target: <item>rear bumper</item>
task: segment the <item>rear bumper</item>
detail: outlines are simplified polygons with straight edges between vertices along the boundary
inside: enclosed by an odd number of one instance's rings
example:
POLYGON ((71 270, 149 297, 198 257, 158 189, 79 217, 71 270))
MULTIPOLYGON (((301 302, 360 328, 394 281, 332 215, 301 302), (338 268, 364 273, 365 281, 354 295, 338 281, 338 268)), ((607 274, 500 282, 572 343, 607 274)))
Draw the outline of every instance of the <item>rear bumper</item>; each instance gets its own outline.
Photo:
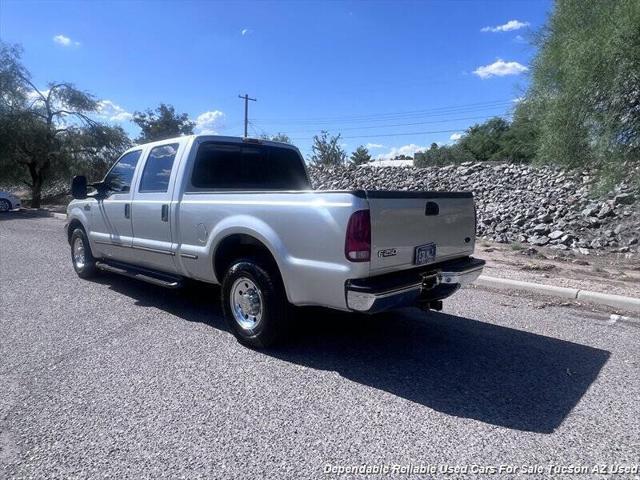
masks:
POLYGON ((470 257, 449 261, 400 272, 362 279, 348 280, 345 286, 346 300, 349 309, 366 313, 376 313, 381 311, 440 300, 449 296, 462 286, 469 284, 476 280, 482 272, 486 261, 470 257))

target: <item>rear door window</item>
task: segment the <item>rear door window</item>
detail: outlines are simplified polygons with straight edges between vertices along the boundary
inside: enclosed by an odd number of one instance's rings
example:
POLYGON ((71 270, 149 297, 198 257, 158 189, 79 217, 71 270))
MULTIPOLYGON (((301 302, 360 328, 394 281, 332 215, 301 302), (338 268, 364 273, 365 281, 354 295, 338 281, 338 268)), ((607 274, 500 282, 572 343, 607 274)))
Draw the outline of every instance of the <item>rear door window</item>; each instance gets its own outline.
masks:
POLYGON ((209 142, 201 144, 198 150, 192 174, 191 183, 195 190, 217 190, 222 189, 245 190, 289 190, 310 189, 310 185, 306 174, 302 160, 297 152, 293 149, 263 145, 244 145, 209 142))
POLYGON ((149 153, 140 182, 139 192, 158 192, 162 193, 168 191, 170 177, 179 144, 176 143, 154 147, 149 153))

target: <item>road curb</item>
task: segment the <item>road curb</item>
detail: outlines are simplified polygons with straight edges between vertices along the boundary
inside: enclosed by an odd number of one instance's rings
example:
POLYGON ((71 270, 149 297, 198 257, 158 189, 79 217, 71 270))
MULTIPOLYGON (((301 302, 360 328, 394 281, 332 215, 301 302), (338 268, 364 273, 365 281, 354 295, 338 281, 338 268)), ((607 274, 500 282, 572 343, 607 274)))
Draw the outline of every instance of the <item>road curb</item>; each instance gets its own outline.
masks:
POLYGON ((54 212, 45 208, 30 208, 22 207, 19 211, 23 212, 32 213, 36 213, 45 214, 50 217, 62 220, 67 220, 67 213, 62 213, 54 212))
POLYGON ((629 297, 564 287, 527 282, 515 280, 499 278, 482 275, 476 280, 475 284, 481 286, 498 289, 503 289, 518 290, 543 294, 563 298, 585 301, 630 311, 640 312, 640 298, 629 297))

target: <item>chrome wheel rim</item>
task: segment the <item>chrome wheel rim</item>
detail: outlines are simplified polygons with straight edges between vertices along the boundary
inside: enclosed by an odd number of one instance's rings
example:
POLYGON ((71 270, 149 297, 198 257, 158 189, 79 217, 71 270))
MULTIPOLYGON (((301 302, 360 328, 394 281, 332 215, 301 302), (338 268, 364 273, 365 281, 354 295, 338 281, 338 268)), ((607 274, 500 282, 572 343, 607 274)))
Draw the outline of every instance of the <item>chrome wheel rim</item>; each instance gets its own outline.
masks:
POLYGON ((85 264, 85 254, 84 243, 80 237, 75 237, 73 244, 73 260, 75 265, 78 269, 82 269, 85 264))
POLYGON ((9 211, 9 209, 10 205, 8 201, 3 199, 0 199, 0 212, 5 212, 9 211))
POLYGON ((261 320, 263 313, 263 298, 262 293, 258 287, 253 281, 246 277, 239 277, 233 284, 231 288, 230 301, 231 309, 235 320, 242 329, 247 330, 254 330, 261 320))

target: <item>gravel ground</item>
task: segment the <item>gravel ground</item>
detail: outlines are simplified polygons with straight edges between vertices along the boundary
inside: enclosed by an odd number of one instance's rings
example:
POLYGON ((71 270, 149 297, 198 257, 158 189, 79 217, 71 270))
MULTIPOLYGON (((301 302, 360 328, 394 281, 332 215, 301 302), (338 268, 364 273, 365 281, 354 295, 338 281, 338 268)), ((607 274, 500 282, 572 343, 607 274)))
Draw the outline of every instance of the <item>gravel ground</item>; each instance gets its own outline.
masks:
MULTIPOLYGON (((546 471, 526 478, 549 477, 548 465, 637 464, 640 457, 640 369, 638 355, 640 324, 608 321, 608 317, 558 305, 537 309, 535 301, 476 289, 463 290, 446 303, 444 313, 426 315, 412 309, 369 318, 309 308, 299 312, 300 324, 288 345, 268 352, 255 352, 239 346, 222 324, 216 288, 199 285, 172 292, 108 274, 95 281, 80 281, 73 272, 60 220, 16 213, 0 217, 0 477, 23 478, 336 478, 322 473, 326 465, 442 465, 459 466, 542 465, 546 471)), ((572 478, 604 478, 587 474, 553 476, 572 478)), ((512 478, 517 475, 502 472, 493 478, 512 478)), ((639 478, 636 473, 614 478, 639 478)))
POLYGON ((483 274, 489 276, 552 285, 626 296, 640 299, 640 258, 613 253, 604 253, 600 255, 588 255, 560 256, 551 249, 537 248, 534 254, 529 253, 528 249, 500 244, 481 241, 476 246, 476 255, 487 261, 483 274))

